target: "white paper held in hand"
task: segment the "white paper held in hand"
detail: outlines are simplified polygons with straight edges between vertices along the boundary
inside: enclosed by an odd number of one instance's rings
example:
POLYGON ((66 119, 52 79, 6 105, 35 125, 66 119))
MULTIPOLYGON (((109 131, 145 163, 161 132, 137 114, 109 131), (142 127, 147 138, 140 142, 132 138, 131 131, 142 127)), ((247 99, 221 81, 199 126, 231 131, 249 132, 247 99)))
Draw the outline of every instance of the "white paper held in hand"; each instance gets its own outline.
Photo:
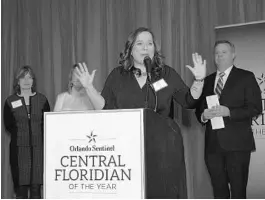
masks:
MULTIPOLYGON (((215 117, 211 119, 211 123, 212 127, 213 130, 220 129, 225 127, 223 119, 223 117, 215 117)), ((210 95, 212 96, 207 96, 206 98, 207 104, 209 109, 213 107, 213 106, 220 105, 218 97, 218 95, 210 95)))

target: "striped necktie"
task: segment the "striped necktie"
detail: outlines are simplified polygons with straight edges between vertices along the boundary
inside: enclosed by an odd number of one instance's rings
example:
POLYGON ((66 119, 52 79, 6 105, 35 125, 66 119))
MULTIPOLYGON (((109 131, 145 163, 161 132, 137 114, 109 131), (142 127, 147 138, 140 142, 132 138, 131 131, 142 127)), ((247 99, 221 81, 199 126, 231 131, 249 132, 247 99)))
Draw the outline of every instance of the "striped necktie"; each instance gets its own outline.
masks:
POLYGON ((219 74, 219 78, 215 89, 215 94, 217 94, 220 99, 220 97, 223 87, 223 77, 225 74, 226 73, 222 72, 219 74))

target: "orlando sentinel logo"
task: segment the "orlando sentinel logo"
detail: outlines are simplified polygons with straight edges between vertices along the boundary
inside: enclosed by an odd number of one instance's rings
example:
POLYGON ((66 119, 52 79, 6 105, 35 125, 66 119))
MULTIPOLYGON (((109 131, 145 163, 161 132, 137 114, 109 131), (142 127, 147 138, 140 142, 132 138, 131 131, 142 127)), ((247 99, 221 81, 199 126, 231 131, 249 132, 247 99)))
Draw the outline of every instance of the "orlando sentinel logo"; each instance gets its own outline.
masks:
POLYGON ((86 135, 89 140, 89 143, 93 142, 96 143, 96 137, 98 136, 93 133, 94 131, 95 130, 91 131, 90 135, 86 135))

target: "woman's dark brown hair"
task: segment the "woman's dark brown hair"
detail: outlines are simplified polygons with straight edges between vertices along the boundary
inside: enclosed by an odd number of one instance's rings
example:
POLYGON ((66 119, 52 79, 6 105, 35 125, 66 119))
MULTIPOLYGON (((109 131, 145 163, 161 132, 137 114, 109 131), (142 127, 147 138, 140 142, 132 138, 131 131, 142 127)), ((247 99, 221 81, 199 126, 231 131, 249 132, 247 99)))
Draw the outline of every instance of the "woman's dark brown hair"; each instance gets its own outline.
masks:
POLYGON ((19 83, 19 79, 23 78, 28 74, 32 77, 33 81, 32 88, 31 87, 32 92, 36 92, 36 78, 32 68, 31 67, 26 65, 27 66, 23 66, 19 68, 18 69, 15 75, 14 80, 13 87, 14 93, 21 94, 21 91, 19 83))
POLYGON ((164 65, 164 63, 163 58, 164 58, 158 49, 153 32, 149 29, 144 27, 141 27, 137 29, 129 34, 127 41, 125 44, 125 48, 124 48, 123 52, 120 53, 120 57, 119 64, 123 66, 126 70, 130 70, 133 66, 133 58, 131 54, 133 46, 134 46, 136 39, 139 34, 143 32, 148 32, 152 35, 153 41, 155 48, 155 52, 152 61, 154 64, 152 70, 152 74, 153 72, 155 76, 159 76, 159 74, 164 65))

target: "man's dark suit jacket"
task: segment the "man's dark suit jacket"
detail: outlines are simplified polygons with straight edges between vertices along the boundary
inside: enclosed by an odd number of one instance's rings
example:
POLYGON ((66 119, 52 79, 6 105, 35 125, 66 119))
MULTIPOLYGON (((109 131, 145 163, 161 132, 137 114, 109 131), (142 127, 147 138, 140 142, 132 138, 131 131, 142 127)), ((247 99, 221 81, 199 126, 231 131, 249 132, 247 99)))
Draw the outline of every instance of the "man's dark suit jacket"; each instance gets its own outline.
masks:
MULTIPOLYGON (((262 111, 262 106, 261 93, 254 75, 252 72, 237 68, 234 65, 227 79, 219 100, 220 104, 229 108, 230 112, 230 117, 223 117, 225 126, 225 128, 217 130, 212 130, 210 119, 206 124, 205 143, 206 147, 205 148, 206 152, 216 152, 218 148, 227 151, 251 151, 255 150, 255 144, 251 126, 252 118, 258 116, 262 111)), ((204 87, 196 112, 196 116, 201 123, 201 115, 207 107, 206 96, 214 95, 214 83, 215 85, 216 72, 205 78, 204 87)))

